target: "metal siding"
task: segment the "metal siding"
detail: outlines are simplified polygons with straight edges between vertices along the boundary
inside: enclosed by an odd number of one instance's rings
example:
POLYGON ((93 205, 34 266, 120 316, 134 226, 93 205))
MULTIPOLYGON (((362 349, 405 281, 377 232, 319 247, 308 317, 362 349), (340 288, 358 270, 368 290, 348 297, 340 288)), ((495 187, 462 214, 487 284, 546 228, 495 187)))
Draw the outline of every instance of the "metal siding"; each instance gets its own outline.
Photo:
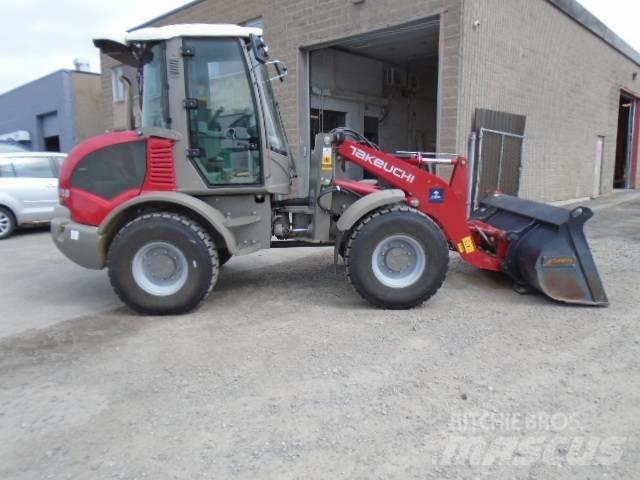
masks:
POLYGON ((56 112, 58 117, 58 126, 57 131, 60 136, 62 152, 68 152, 73 146, 73 114, 70 84, 67 71, 62 70, 21 86, 4 94, 0 95, 0 110, 3 114, 0 118, 0 133, 24 130, 29 131, 32 137, 31 147, 35 150, 40 150, 44 148, 43 135, 41 120, 42 116, 56 112))

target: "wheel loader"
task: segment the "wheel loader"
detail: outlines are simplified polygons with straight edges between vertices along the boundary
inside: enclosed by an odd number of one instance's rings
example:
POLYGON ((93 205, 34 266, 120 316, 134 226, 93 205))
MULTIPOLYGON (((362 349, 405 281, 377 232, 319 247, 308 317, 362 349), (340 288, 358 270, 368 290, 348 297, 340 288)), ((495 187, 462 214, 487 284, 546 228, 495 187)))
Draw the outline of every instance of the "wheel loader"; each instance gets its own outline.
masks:
POLYGON ((537 291, 561 303, 602 306, 609 303, 583 232, 583 225, 593 214, 588 208, 563 209, 497 193, 481 201, 478 209, 469 214, 469 162, 463 157, 428 155, 421 152, 388 153, 357 132, 342 128, 318 135, 309 158, 296 159, 290 151, 271 84, 284 78, 287 68, 278 60, 271 60, 260 30, 232 25, 191 24, 139 29, 117 38, 100 38, 93 41, 103 54, 137 69, 141 105, 140 126, 135 130, 105 134, 80 143, 68 156, 60 172, 60 202, 51 225, 52 239, 63 254, 84 268, 106 269, 117 295, 133 309, 144 314, 182 314, 198 307, 219 280, 221 268, 231 257, 251 254, 261 249, 333 245, 335 262, 345 261, 346 275, 357 292, 374 306, 389 309, 408 309, 420 305, 436 293, 445 280, 451 251, 479 269, 508 274, 519 292, 537 291), (437 176, 432 166, 441 162, 454 170, 449 180, 437 176), (351 178, 349 165, 356 165, 368 174, 366 180, 351 178))

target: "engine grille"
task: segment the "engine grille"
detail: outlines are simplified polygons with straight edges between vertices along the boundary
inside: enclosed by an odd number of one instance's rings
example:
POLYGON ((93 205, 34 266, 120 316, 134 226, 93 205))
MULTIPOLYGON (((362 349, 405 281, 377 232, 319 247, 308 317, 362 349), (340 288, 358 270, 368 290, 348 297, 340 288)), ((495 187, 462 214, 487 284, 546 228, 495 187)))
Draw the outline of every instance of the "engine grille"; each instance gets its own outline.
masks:
POLYGON ((173 154, 173 142, 166 139, 150 138, 148 145, 148 165, 147 178, 145 184, 145 190, 176 190, 175 168, 173 154))

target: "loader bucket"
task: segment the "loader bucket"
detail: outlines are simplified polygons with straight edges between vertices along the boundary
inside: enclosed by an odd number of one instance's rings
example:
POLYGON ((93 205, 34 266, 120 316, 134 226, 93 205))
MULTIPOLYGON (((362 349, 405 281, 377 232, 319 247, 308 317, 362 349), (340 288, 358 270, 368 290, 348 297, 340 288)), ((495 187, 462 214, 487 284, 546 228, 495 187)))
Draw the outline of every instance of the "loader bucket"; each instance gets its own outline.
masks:
POLYGON ((474 213, 473 217, 506 232, 509 245, 503 267, 504 272, 514 280, 517 290, 534 289, 557 301, 573 304, 596 306, 608 306, 608 300, 583 230, 584 225, 594 214, 589 208, 583 207, 570 210, 500 194, 495 194, 481 202, 479 210, 474 213))

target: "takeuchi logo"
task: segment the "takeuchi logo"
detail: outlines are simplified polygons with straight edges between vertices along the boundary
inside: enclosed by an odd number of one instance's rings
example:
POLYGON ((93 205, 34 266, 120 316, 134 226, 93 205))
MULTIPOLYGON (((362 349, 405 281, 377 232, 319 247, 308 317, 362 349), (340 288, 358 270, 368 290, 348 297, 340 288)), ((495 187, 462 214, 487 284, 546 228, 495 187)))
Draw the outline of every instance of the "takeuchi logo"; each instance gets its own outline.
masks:
POLYGON ((399 167, 393 165, 386 161, 364 151, 354 145, 350 145, 353 156, 365 162, 398 178, 411 184, 415 182, 416 176, 399 167))

